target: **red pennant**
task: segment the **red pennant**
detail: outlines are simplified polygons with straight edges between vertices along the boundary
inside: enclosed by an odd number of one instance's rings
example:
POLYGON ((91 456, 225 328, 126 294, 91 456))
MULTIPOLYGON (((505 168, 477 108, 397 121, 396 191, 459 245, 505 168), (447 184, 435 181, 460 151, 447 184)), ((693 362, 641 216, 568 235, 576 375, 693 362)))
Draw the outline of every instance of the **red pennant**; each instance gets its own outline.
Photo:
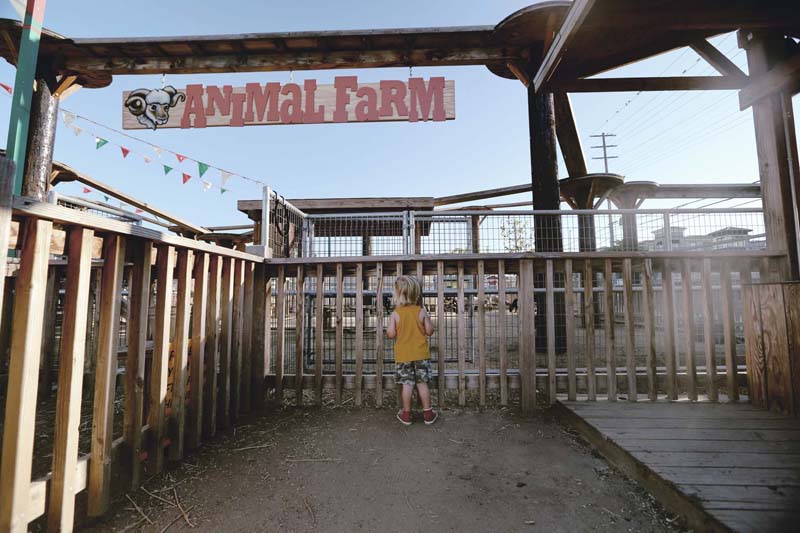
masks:
POLYGON ((120 147, 123 158, 126 158, 130 152, 130 150, 125 147, 121 146, 120 147))
POLYGON ((181 175, 183 176, 182 178, 183 184, 187 183, 192 177, 190 174, 184 173, 181 175))
POLYGON ((178 161, 181 163, 186 159, 187 159, 186 156, 181 155, 176 153, 175 155, 178 161))
POLYGON ((88 194, 92 192, 91 188, 83 187, 83 191, 81 191, 85 194, 88 194))
POLYGON ((7 93, 12 94, 13 94, 13 88, 10 86, 6 84, 2 83, 0 83, 0 88, 4 89, 7 93))
POLYGON ((143 213, 143 210, 137 208, 135 211, 136 215, 137 214, 143 213))

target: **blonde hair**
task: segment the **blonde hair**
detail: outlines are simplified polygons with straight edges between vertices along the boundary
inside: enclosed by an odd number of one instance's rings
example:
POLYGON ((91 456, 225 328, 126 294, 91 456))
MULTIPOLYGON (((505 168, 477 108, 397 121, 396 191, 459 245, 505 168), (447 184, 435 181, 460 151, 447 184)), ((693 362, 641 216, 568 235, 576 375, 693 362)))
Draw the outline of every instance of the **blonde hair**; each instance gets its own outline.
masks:
POLYGON ((397 278, 394 285, 394 295, 393 293, 395 307, 398 307, 410 305, 417 305, 419 302, 421 294, 421 287, 419 282, 416 277, 403 275, 397 278))

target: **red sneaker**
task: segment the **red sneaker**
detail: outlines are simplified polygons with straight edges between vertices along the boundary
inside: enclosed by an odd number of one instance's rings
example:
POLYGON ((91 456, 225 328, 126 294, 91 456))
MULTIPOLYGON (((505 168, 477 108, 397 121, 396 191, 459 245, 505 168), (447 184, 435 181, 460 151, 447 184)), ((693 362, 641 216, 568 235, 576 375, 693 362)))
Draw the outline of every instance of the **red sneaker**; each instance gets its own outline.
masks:
POLYGON ((412 423, 412 416, 410 411, 399 410, 396 416, 401 423, 406 426, 410 426, 412 423))
POLYGON ((432 408, 427 410, 423 410, 424 423, 427 425, 431 425, 436 422, 438 418, 438 414, 432 408))

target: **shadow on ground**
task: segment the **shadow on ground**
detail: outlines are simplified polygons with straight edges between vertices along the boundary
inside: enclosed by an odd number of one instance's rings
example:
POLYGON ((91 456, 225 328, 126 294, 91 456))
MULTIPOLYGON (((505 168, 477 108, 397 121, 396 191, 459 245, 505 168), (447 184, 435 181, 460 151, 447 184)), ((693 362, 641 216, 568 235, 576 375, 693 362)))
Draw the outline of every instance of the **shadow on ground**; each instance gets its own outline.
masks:
POLYGON ((234 435, 219 437, 178 467, 145 483, 144 488, 117 500, 109 517, 86 528, 93 531, 186 530, 213 531, 571 531, 674 531, 671 519, 659 510, 650 496, 616 472, 543 411, 528 419, 511 409, 471 410, 444 410, 435 426, 425 426, 419 418, 408 429, 397 423, 392 409, 284 409, 242 423, 234 435))

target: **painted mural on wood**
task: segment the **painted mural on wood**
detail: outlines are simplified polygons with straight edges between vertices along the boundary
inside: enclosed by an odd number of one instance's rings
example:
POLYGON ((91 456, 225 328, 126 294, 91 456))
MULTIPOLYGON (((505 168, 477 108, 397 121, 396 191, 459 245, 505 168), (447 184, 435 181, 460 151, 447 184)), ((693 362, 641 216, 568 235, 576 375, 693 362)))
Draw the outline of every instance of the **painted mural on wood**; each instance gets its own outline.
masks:
POLYGON ((455 92, 454 81, 439 77, 398 80, 385 80, 373 83, 359 83, 357 76, 337 76, 333 84, 318 85, 316 80, 305 80, 302 84, 271 82, 265 84, 249 83, 242 87, 189 84, 184 90, 168 86, 161 89, 139 89, 123 93, 123 129, 131 129, 237 127, 257 125, 306 124, 358 122, 404 121, 414 122, 455 120, 455 92))

